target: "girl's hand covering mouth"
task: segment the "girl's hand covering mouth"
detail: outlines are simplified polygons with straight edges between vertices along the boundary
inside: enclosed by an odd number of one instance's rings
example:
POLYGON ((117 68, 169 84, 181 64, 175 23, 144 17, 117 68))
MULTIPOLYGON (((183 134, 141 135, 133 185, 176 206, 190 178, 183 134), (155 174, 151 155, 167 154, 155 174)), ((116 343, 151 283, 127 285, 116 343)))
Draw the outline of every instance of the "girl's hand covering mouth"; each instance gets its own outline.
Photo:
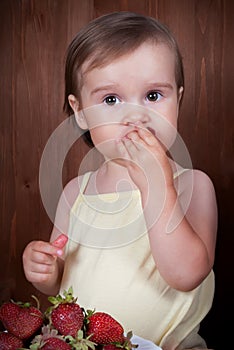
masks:
POLYGON ((126 138, 128 138, 128 134, 139 129, 145 129, 147 130, 156 137, 156 133, 154 129, 150 127, 145 127, 139 122, 128 122, 124 124, 129 127, 127 131, 123 132, 125 133, 121 135, 120 136, 117 141, 121 141, 121 139, 126 138))

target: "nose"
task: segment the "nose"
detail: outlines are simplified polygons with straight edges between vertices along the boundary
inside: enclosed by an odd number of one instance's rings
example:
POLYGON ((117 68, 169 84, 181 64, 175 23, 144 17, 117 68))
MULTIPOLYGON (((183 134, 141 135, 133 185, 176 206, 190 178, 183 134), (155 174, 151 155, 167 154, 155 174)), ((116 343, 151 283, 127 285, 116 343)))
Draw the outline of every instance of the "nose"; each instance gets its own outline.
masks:
POLYGON ((135 124, 139 125, 141 124, 143 125, 149 122, 150 119, 146 109, 143 108, 139 106, 133 106, 135 107, 130 106, 125 112, 122 120, 123 124, 127 125, 128 124, 135 124))

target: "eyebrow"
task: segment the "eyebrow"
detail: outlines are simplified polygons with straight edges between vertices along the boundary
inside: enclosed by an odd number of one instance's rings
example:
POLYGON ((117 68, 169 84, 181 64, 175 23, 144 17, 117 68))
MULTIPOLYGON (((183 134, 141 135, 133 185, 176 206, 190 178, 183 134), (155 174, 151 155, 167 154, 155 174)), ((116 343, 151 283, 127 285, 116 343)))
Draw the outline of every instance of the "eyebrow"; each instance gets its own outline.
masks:
POLYGON ((111 89, 115 89, 119 87, 119 84, 118 84, 113 83, 109 84, 97 87, 91 91, 91 95, 93 95, 99 92, 109 91, 111 89))
POLYGON ((165 82, 151 82, 153 83, 146 84, 146 87, 149 89, 153 89, 164 88, 172 90, 173 89, 173 85, 169 83, 165 82))
MULTIPOLYGON (((145 84, 146 89, 149 90, 160 89, 161 88, 172 90, 173 88, 172 84, 168 83, 160 82, 154 82, 145 84)), ((91 91, 91 95, 93 95, 100 92, 110 91, 111 89, 115 89, 119 88, 119 84, 112 83, 97 87, 91 91)))

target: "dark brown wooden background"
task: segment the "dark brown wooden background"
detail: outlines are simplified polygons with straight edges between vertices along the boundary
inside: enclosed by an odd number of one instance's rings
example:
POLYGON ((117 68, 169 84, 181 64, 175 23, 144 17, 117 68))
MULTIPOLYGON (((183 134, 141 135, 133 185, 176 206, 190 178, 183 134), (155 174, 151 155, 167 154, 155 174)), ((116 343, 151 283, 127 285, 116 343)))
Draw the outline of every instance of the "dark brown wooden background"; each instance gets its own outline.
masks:
MULTIPOLYGON (((186 88, 180 118, 179 129, 189 150, 195 167, 204 170, 212 179, 216 189, 219 211, 219 225, 215 267, 216 279, 216 292, 213 308, 202 324, 202 333, 206 338, 210 347, 221 349, 233 348, 233 337, 227 332, 232 322, 234 292, 233 281, 234 213, 233 206, 234 190, 234 112, 234 1, 225 0, 105 0, 0 0, 0 139, 1 150, 0 161, 0 236, 1 241, 0 250, 0 301, 11 299, 28 300, 32 293, 40 297, 45 308, 48 300, 38 293, 25 279, 22 268, 21 255, 26 244, 33 239, 49 240, 51 224, 42 204, 39 191, 38 178, 41 154, 49 136, 65 117, 62 111, 64 86, 63 77, 64 54, 67 46, 77 31, 86 23, 93 18, 112 11, 129 10, 153 16, 168 24, 177 38, 184 58, 186 81, 186 88)), ((88 149, 82 142, 67 157, 64 167, 64 183, 75 175, 81 158, 88 149)))

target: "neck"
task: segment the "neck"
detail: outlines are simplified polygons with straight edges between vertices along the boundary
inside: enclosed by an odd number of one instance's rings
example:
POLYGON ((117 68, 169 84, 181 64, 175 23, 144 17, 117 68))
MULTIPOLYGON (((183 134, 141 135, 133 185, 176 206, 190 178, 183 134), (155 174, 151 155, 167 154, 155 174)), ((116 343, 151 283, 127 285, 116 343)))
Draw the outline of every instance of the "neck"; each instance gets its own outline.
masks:
POLYGON ((126 167, 121 165, 116 162, 111 161, 107 160, 109 161, 105 161, 95 174, 96 176, 96 184, 98 193, 119 192, 128 191, 136 189, 136 187, 130 177, 128 171, 126 167))

